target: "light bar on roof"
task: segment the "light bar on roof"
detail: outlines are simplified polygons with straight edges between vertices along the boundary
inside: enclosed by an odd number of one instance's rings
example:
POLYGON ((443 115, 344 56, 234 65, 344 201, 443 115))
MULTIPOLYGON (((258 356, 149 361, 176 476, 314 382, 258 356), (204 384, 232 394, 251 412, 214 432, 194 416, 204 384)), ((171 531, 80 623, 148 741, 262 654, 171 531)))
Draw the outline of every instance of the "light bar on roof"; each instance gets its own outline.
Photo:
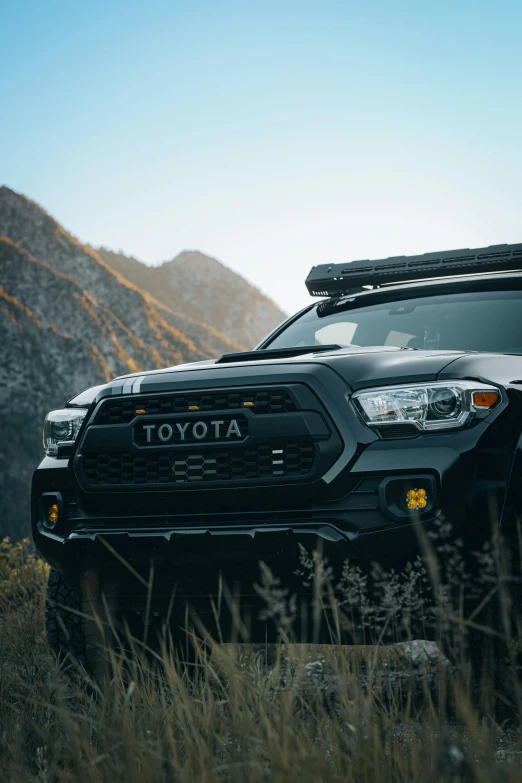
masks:
POLYGON ((522 243, 491 246, 477 249, 464 249, 431 253, 415 256, 402 256, 370 261, 356 261, 346 264, 324 264, 313 267, 305 281, 310 295, 327 297, 360 292, 365 287, 376 287, 386 284, 455 276, 467 274, 522 270, 522 243))

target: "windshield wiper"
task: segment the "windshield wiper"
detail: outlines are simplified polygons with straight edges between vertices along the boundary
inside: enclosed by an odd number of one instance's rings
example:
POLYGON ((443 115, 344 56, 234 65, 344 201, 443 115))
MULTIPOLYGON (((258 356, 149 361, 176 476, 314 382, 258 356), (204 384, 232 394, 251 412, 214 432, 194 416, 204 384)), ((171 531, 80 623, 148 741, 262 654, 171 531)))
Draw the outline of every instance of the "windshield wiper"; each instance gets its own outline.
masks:
POLYGON ((215 363, 228 363, 250 361, 260 361, 273 358, 287 358, 309 353, 319 353, 319 352, 340 350, 341 346, 334 344, 328 345, 319 345, 274 349, 261 349, 253 351, 240 353, 226 354, 217 359, 215 363))

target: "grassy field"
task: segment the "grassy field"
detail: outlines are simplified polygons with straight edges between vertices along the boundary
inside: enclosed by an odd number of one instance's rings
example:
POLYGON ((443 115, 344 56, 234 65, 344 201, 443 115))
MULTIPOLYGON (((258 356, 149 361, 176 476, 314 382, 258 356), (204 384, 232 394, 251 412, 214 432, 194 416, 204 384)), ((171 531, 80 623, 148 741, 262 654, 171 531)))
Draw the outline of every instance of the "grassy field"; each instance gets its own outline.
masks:
MULTIPOLYGON (((182 665, 165 647, 145 656, 140 640, 128 640, 125 653, 112 652, 111 678, 101 684, 90 680, 70 662, 68 672, 59 667, 47 650, 44 629, 44 601, 47 567, 31 553, 27 541, 14 545, 6 541, 0 547, 0 779, 7 781, 75 782, 113 781, 281 781, 367 783, 399 781, 522 781, 522 733, 518 725, 518 676, 507 660, 511 705, 495 700, 495 688, 485 675, 481 689, 474 689, 460 658, 450 662, 432 645, 307 646, 288 643, 268 646, 196 644, 195 665, 182 665)), ((418 582, 409 577, 414 589, 388 577, 389 603, 418 599, 418 582)), ((362 599, 362 590, 351 580, 351 606, 362 599)), ((394 621, 405 628, 411 620, 411 613, 394 614, 394 621)), ((474 622, 453 622, 463 637, 474 622)), ((441 591, 447 613, 450 590, 441 591)), ((519 640, 514 637, 510 649, 512 653, 519 640)))

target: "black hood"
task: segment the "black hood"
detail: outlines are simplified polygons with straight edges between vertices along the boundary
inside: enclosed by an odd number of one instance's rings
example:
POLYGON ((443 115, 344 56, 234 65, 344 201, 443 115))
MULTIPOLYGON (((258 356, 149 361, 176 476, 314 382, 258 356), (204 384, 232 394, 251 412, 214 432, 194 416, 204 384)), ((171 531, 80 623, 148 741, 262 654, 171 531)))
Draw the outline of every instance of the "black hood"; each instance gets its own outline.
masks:
POLYGON ((276 356, 264 350, 246 353, 244 362, 236 354, 230 363, 217 360, 208 360, 119 377, 112 384, 128 388, 136 381, 141 379, 141 384, 146 386, 148 381, 170 380, 174 383, 178 377, 181 383, 188 374, 196 381, 200 373, 210 380, 215 373, 217 383, 221 383, 227 375, 236 376, 243 371, 247 377, 255 370, 266 375, 270 373, 270 365, 279 372, 286 366, 296 371, 299 365, 324 365, 335 371, 354 390, 366 387, 394 383, 433 381, 441 371, 455 360, 465 355, 465 351, 417 351, 392 347, 372 347, 349 347, 318 351, 314 349, 296 356, 276 356))
MULTIPOLYGON (((69 401, 68 405, 84 407, 89 405, 97 398, 134 392, 166 391, 178 388, 188 389, 203 384, 208 387, 226 384, 279 382, 300 375, 303 382, 308 372, 313 374, 326 366, 345 382, 351 391, 374 386, 429 381, 434 380, 444 371, 447 378, 452 363, 465 356, 467 352, 451 351, 416 351, 391 347, 350 347, 322 352, 311 351, 302 355, 283 358, 276 358, 260 350, 259 358, 227 363, 209 360, 124 376, 115 379, 105 386, 100 386, 87 390, 69 401)), ((455 372, 455 377, 463 377, 462 373, 455 372)))
POLYGON ((411 383, 435 380, 439 374, 453 362, 463 356, 466 352, 458 351, 422 351, 404 350, 392 348, 362 348, 355 353, 337 352, 328 356, 328 364, 333 369, 345 380, 353 391, 372 386, 387 385, 391 383, 411 383))

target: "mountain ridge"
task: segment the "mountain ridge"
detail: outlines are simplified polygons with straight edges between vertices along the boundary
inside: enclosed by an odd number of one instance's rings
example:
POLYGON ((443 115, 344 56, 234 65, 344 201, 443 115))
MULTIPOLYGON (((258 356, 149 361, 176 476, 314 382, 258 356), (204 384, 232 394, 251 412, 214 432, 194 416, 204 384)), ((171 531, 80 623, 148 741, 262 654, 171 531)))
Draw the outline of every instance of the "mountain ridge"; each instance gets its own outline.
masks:
POLYGON ((192 315, 199 321, 219 330, 247 348, 251 349, 288 316, 265 294, 219 260, 196 250, 184 250, 173 258, 154 265, 145 264, 133 256, 100 247, 95 249, 104 261, 122 275, 158 300, 186 316, 192 315))

